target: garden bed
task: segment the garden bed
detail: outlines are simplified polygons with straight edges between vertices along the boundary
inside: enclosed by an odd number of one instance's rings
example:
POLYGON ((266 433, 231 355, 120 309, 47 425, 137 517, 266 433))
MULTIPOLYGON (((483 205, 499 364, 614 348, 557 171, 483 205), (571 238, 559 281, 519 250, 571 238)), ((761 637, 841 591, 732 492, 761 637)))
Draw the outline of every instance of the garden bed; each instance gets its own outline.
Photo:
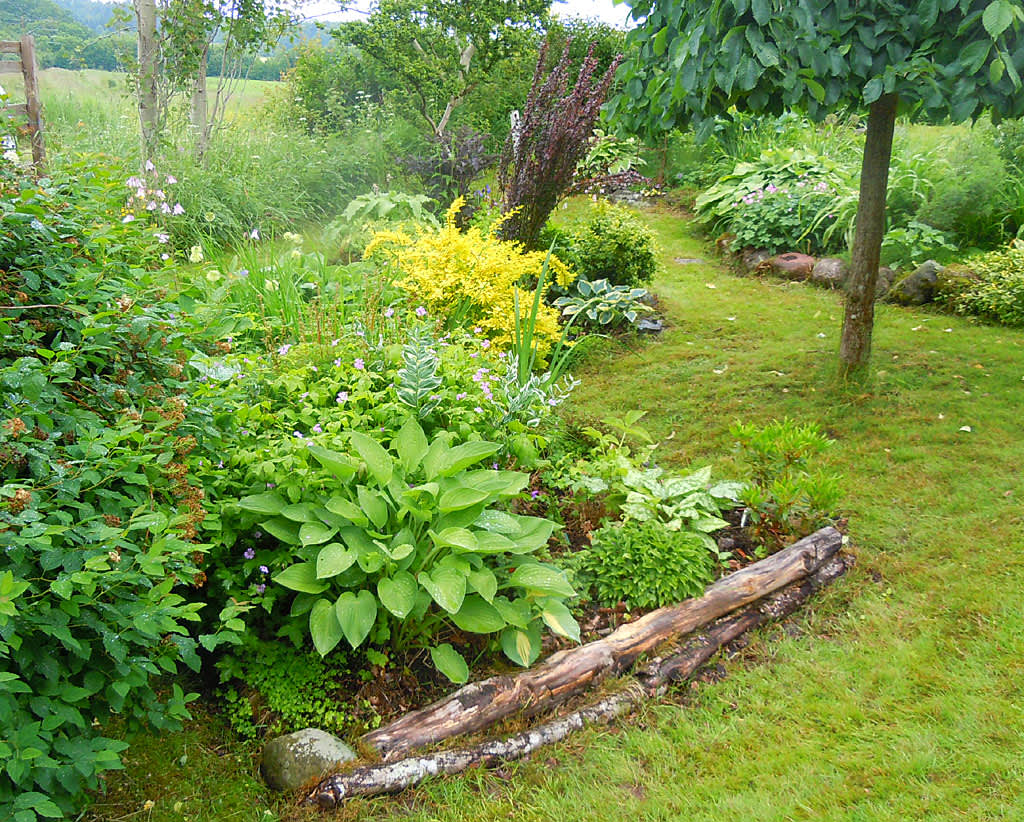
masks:
POLYGON ((844 573, 852 559, 839 553, 844 540, 836 529, 828 526, 769 557, 720 579, 703 596, 649 612, 600 639, 552 655, 539 665, 513 676, 498 675, 466 685, 458 691, 361 737, 361 747, 380 754, 381 763, 359 764, 322 781, 305 799, 322 807, 336 807, 345 797, 397 791, 439 773, 455 773, 475 764, 487 765, 528 755, 542 745, 557 741, 586 724, 611 721, 646 698, 663 692, 669 682, 687 679, 724 644, 768 620, 781 618, 797 609, 814 591, 844 573), (643 655, 654 654, 622 689, 596 703, 508 737, 423 756, 407 756, 415 750, 455 738, 479 733, 512 716, 524 719, 552 712, 608 679, 627 673, 643 655))

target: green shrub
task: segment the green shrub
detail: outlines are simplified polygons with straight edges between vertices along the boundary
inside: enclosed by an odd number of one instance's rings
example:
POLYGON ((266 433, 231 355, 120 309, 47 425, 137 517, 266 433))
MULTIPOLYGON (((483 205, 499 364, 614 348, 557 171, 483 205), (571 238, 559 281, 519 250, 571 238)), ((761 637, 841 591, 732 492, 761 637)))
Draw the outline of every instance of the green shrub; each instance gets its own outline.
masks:
POLYGON ((762 427, 736 422, 729 431, 737 438, 742 456, 752 469, 752 477, 739 496, 752 516, 755 535, 762 544, 757 553, 762 556, 777 550, 794 539, 807 535, 834 517, 840 496, 839 477, 811 467, 814 459, 834 444, 814 423, 801 424, 788 419, 772 422, 762 427))
POLYGON ((1015 239, 1006 248, 963 261, 962 267, 976 275, 978 279, 962 278, 958 280, 959 287, 945 297, 945 301, 958 313, 974 315, 990 321, 1012 326, 1024 326, 1024 242, 1015 239))
MULTIPOLYGON (((0 389, 4 402, 0 435, 0 547, 0 728, 0 816, 20 822, 74 813, 84 791, 99 788, 101 771, 121 767, 119 754, 127 745, 103 735, 111 715, 123 716, 130 731, 141 724, 171 729, 187 716, 188 695, 177 682, 157 685, 158 676, 176 674, 181 663, 198 671, 197 639, 190 630, 203 606, 189 586, 202 587, 205 547, 196 536, 206 512, 202 489, 189 469, 212 429, 212 409, 188 398, 187 364, 192 354, 179 306, 158 300, 150 272, 138 263, 156 258, 157 241, 140 221, 125 224, 107 211, 123 197, 121 180, 83 172, 77 179, 35 184, 4 177, 0 205, 4 228, 0 236, 0 293, 7 306, 0 317, 0 389)), ((211 650, 221 639, 210 635, 197 637, 211 650)))
POLYGON ((563 318, 575 318, 583 326, 606 329, 637 324, 641 314, 651 313, 652 309, 644 300, 648 295, 647 289, 612 285, 603 279, 591 281, 581 277, 569 286, 569 295, 555 300, 555 306, 561 308, 563 318))
POLYGON ((657 248, 652 231, 626 208, 600 201, 586 219, 571 225, 558 232, 545 234, 543 240, 560 239, 555 252, 575 269, 578 275, 592 281, 605 279, 610 285, 636 287, 649 283, 658 271, 657 248))
POLYGON ((573 569, 580 587, 593 591, 595 599, 605 606, 613 606, 622 601, 630 608, 651 609, 702 594, 706 585, 713 580, 717 564, 714 554, 709 551, 702 534, 686 530, 673 531, 657 520, 640 521, 628 520, 622 523, 608 524, 593 532, 591 546, 565 558, 565 562, 573 569))

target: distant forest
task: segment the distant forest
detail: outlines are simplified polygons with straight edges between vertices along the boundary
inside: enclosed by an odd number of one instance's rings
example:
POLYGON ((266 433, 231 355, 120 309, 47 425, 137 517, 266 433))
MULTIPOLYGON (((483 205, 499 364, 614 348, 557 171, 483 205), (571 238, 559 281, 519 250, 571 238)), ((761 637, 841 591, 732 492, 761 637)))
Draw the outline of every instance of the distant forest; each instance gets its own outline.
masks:
MULTIPOLYGON (((132 24, 121 22, 111 24, 119 5, 92 0, 0 0, 0 39, 15 40, 26 34, 35 36, 38 61, 43 68, 119 70, 123 55, 135 52, 134 17, 129 4, 119 4, 132 24)), ((307 22, 296 28, 290 40, 283 41, 274 51, 255 57, 247 70, 251 79, 278 80, 282 74, 294 65, 297 41, 315 39, 324 40, 330 38, 313 23, 307 22)), ((218 43, 213 43, 209 63, 211 76, 216 76, 220 65, 218 43)))

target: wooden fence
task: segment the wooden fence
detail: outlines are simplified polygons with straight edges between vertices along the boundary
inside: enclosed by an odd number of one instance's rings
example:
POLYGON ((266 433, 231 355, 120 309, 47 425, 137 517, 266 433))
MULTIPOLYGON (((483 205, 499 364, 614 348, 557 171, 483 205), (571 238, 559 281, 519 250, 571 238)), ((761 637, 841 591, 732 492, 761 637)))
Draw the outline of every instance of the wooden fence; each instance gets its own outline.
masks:
POLYGON ((0 41, 0 55, 12 54, 16 56, 15 60, 0 59, 0 74, 19 73, 23 76, 26 102, 22 104, 9 104, 4 107, 7 117, 21 116, 28 119, 27 133, 31 143, 33 163, 37 171, 42 169, 45 163, 45 151, 43 135, 43 125, 38 86, 38 69, 35 53, 34 37, 26 35, 19 41, 0 41))

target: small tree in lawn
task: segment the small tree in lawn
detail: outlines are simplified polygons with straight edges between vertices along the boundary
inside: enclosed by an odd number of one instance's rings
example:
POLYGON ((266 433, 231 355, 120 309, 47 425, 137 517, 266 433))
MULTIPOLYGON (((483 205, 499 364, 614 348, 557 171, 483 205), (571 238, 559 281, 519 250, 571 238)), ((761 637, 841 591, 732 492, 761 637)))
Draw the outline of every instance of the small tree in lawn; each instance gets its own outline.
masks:
POLYGON ((501 231, 503 239, 519 241, 529 248, 536 245, 541 229, 560 199, 571 188, 578 163, 586 156, 590 147, 589 140, 622 56, 615 57, 603 77, 594 83, 593 77, 597 64, 592 44, 580 68, 575 85, 568 89, 571 40, 568 40, 558 65, 544 78, 547 43, 541 49, 532 84, 519 124, 512 129, 506 141, 498 169, 498 179, 503 192, 503 213, 513 212, 503 223, 501 231))
POLYGON ((1018 116, 1024 112, 1021 73, 1024 69, 1023 9, 1012 0, 934 0, 859 2, 855 0, 712 0, 627 0, 639 25, 630 35, 635 55, 619 74, 624 90, 608 106, 621 125, 649 133, 667 130, 689 119, 701 140, 711 134, 715 116, 733 106, 741 110, 774 114, 800 107, 814 120, 839 107, 867 105, 869 109, 857 216, 840 351, 840 367, 844 378, 864 371, 870 355, 876 281, 885 216, 885 200, 895 118, 899 105, 922 117, 964 121, 990 108, 995 115, 1018 116))

